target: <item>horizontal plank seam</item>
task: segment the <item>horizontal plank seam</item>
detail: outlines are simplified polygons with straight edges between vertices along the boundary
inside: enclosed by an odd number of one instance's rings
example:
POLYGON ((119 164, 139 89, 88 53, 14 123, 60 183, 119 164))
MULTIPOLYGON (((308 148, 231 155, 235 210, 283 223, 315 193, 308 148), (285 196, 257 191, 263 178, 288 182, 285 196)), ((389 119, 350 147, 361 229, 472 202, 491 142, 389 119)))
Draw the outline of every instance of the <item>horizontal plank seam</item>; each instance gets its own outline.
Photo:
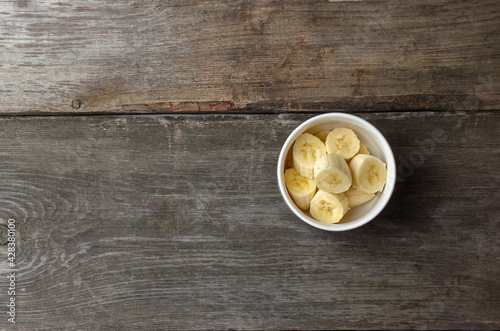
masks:
POLYGON ((119 117, 123 118, 140 117, 195 117, 218 116, 224 115, 239 116, 249 116, 254 115, 258 116, 295 115, 319 115, 334 112, 338 112, 357 115, 364 114, 419 114, 440 114, 444 115, 449 114, 462 114, 466 115, 481 114, 485 114, 489 113, 494 114, 500 112, 500 110, 461 110, 457 111, 439 110, 420 110, 396 111, 392 110, 384 111, 355 111, 345 112, 332 110, 319 112, 315 111, 303 111, 269 112, 240 112, 210 112, 204 113, 183 112, 149 113, 99 113, 95 112, 89 113, 71 113, 41 114, 37 113, 31 114, 0 114, 0 119, 13 118, 41 118, 70 117, 119 117))
POLYGON ((163 112, 135 112, 129 111, 125 112, 121 111, 112 112, 108 111, 98 112, 53 112, 49 113, 43 112, 38 112, 4 113, 0 113, 0 117, 46 117, 69 116, 95 116, 118 115, 130 116, 145 115, 178 115, 182 114, 199 115, 206 115, 217 114, 221 115, 225 114, 230 115, 236 115, 240 114, 245 115, 259 115, 296 114, 320 114, 332 112, 339 112, 351 114, 397 113, 424 113, 422 112, 449 113, 464 112, 469 113, 490 112, 492 113, 500 111, 500 109, 461 110, 436 110, 422 109, 400 110, 384 110, 362 111, 344 111, 332 109, 330 110, 309 110, 287 111, 251 110, 247 111, 243 110, 225 111, 197 111, 195 112, 191 111, 173 112, 169 111, 163 112))

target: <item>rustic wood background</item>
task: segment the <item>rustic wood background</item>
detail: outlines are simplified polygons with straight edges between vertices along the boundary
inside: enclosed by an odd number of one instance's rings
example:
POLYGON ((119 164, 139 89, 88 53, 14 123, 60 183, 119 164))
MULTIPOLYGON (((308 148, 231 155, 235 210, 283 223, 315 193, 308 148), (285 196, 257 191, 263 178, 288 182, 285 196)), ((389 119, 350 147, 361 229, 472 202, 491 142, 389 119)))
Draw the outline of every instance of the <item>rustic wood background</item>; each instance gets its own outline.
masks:
POLYGON ((188 0, 122 0, 118 1, 96 0, 13 0, 0 2, 0 79, 0 113, 111 113, 216 110, 278 111, 283 110, 371 110, 470 109, 500 109, 500 17, 498 0, 335 1, 317 0, 275 1, 251 0, 200 1, 188 0))
POLYGON ((500 146, 500 1, 473 1, 310 1, 197 1, 13 0, 0 2, 0 307, 0 329, 467 329, 500 329, 500 146), (349 111, 371 122, 386 136, 396 156, 399 179, 392 199, 381 215, 364 227, 342 233, 331 233, 315 229, 294 216, 280 197, 275 172, 280 147, 295 127, 316 113, 349 111), (16 325, 8 323, 6 222, 10 217, 17 220, 16 325), (440 141, 421 143, 438 130, 445 134, 440 141))

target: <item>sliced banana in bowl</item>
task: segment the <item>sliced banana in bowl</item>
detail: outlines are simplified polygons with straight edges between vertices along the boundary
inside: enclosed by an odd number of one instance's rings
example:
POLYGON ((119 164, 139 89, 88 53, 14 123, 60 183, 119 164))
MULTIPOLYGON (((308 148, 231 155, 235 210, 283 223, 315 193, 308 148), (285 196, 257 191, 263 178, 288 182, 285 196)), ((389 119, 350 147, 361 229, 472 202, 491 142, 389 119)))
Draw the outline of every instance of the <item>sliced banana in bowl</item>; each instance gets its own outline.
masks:
POLYGON ((310 213, 315 219, 319 221, 328 224, 338 223, 348 210, 349 208, 349 202, 347 198, 343 193, 335 194, 319 190, 314 196, 310 203, 310 213))
POLYGON ((331 193, 341 193, 348 190, 352 183, 352 178, 351 171, 345 160, 337 155, 333 154, 327 154, 316 162, 314 168, 314 181, 318 189, 331 193))
POLYGON ((293 145, 293 155, 292 153, 294 167, 300 174, 302 176, 309 178, 314 178, 314 168, 316 161, 320 159, 326 155, 326 148, 322 141, 318 138, 308 133, 304 133, 299 136, 296 140, 293 145))
POLYGON ((394 156, 388 143, 381 133, 370 123, 356 116, 343 113, 330 113, 314 117, 298 126, 290 135, 284 144, 278 162, 278 182, 281 193, 286 203, 295 214, 307 223, 320 229, 332 231, 341 231, 353 229, 369 222, 379 214, 388 202, 394 189, 396 176, 394 156))
POLYGON ((313 179, 301 176, 294 168, 290 168, 285 171, 285 183, 288 191, 292 199, 298 207, 302 210, 308 210, 310 207, 310 202, 314 196, 316 192, 316 187, 315 183, 313 179))
POLYGON ((362 154, 358 154, 351 159, 349 166, 352 172, 354 183, 358 189, 366 193, 374 193, 382 191, 387 179, 387 173, 386 164, 376 157, 371 155, 362 154))
POLYGON ((328 154, 334 154, 339 156, 345 159, 350 159, 359 152, 360 146, 360 141, 358 137, 352 129, 341 127, 339 127, 332 130, 327 136, 325 143, 328 154))
POLYGON ((364 204, 369 201, 375 197, 375 193, 367 193, 359 189, 354 185, 353 185, 345 192, 344 193, 345 195, 348 199, 348 204, 350 208, 359 206, 364 204))

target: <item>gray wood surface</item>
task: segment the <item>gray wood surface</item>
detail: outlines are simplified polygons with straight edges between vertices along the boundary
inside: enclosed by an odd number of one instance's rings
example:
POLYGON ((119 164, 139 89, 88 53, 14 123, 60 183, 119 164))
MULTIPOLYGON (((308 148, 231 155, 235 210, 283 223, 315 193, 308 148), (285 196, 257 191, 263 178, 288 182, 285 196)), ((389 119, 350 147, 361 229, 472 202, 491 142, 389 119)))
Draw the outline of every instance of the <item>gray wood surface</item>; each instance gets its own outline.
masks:
POLYGON ((289 1, 233 0, 229 1, 154 0, 150 1, 11 0, 0 2, 0 114, 179 112, 241 111, 320 110, 338 109, 348 111, 375 110, 484 110, 500 108, 500 16, 498 0, 466 1, 437 0, 349 1, 305 0, 289 1))
MULTIPOLYGON (((401 177, 389 204, 379 217, 364 227, 344 233, 330 233, 315 229, 295 217, 279 196, 275 172, 278 153, 288 134, 311 114, 247 115, 45 117, 0 117, 0 220, 16 219, 18 234, 17 323, 19 329, 261 329, 414 329, 500 329, 499 211, 500 154, 498 127, 500 113, 482 111, 461 113, 365 113, 359 115, 377 126, 393 146, 401 177), (420 141, 443 128, 444 138, 424 147, 420 141)), ((6 245, 0 247, 0 295, 3 307, 6 288, 6 245)), ((11 327, 2 312, 0 328, 11 327)), ((81 7, 82 16, 88 15, 86 7, 81 7)))
POLYGON ((299 0, 295 1, 88 0, 0 0, 0 116, 0 178, 0 306, 0 329, 12 328, 5 313, 8 300, 7 219, 15 219, 17 232, 16 329, 34 329, 500 329, 499 142, 500 106, 500 9, 498 0, 460 1, 299 0), (288 134, 313 112, 350 111, 374 123, 388 139, 396 154, 399 178, 393 198, 380 216, 364 227, 344 233, 328 233, 306 225, 289 211, 278 192, 275 169, 279 151, 288 134))

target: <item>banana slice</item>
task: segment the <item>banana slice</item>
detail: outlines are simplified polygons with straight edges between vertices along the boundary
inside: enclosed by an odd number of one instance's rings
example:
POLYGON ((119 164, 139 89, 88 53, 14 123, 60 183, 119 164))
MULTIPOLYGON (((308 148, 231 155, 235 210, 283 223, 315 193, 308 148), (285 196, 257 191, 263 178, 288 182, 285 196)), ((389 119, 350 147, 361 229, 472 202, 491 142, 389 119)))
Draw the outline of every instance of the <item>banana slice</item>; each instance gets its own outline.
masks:
POLYGON ((358 154, 364 154, 371 155, 371 154, 368 149, 366 145, 361 143, 360 146, 360 150, 359 148, 358 154))
POLYGON ((308 133, 304 133, 297 138, 294 144, 293 149, 293 155, 294 167, 300 174, 302 176, 310 178, 314 178, 314 166, 317 160, 326 155, 326 150, 325 146, 322 141, 318 138, 308 133))
POLYGON ((357 186, 361 190, 367 193, 375 193, 382 190, 387 179, 387 171, 385 163, 376 157, 371 155, 359 154, 351 159, 349 166, 352 172, 353 185, 357 186))
POLYGON ((330 132, 329 130, 327 131, 321 131, 315 134, 314 136, 318 137, 322 142, 325 142, 327 137, 330 132))
POLYGON ((355 186, 353 185, 345 192, 344 193, 347 198, 348 198, 349 206, 350 207, 355 207, 363 204, 369 201, 374 198, 376 194, 374 193, 368 193, 364 192, 355 186))
POLYGON ((313 179, 308 178, 301 176, 295 169, 291 168, 286 170, 284 178, 285 178, 285 184, 292 199, 299 208, 303 210, 307 210, 310 206, 310 202, 314 195, 316 191, 316 186, 313 179))
MULTIPOLYGON (((365 144, 360 143, 360 148, 357 154, 356 155, 360 154, 364 154, 371 155, 367 148, 365 144)), ((352 159, 351 157, 350 159, 346 159, 346 161, 349 165, 351 159, 352 159)))
POLYGON ((336 128, 328 134, 327 138, 325 143, 328 154, 335 154, 345 159, 352 158, 356 154, 357 154, 360 148, 360 142, 353 130, 346 128, 336 128))
POLYGON ((351 185, 352 181, 351 171, 345 160, 339 156, 334 154, 328 154, 317 161, 314 167, 314 179, 317 187, 321 190, 331 193, 341 193, 347 191, 351 185))
POLYGON ((335 223, 339 222, 344 215, 349 209, 348 204, 348 199, 343 193, 339 194, 334 194, 326 192, 322 190, 318 190, 318 191, 313 198, 310 203, 310 212, 313 217, 317 220, 321 222, 328 223, 335 223))

